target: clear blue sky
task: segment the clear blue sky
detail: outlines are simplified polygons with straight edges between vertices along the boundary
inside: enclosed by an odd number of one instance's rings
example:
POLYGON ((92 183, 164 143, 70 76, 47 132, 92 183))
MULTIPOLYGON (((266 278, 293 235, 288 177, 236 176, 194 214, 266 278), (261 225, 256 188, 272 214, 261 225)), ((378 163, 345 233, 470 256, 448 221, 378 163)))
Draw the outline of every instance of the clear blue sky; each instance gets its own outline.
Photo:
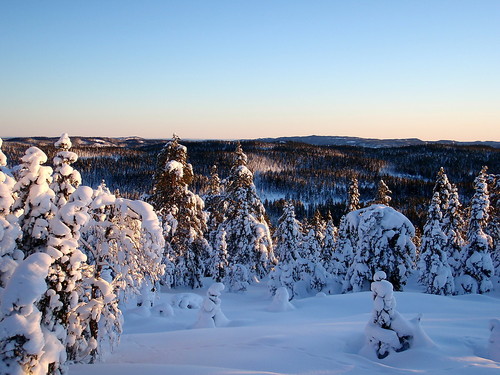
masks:
POLYGON ((293 135, 340 135, 385 138, 417 137, 423 139, 500 140, 500 0, 473 0, 313 1, 271 0, 85 1, 24 1, 5 0, 0 2, 0 136, 46 135, 55 136, 67 131, 70 135, 170 137, 174 131, 183 138, 246 138, 293 135))

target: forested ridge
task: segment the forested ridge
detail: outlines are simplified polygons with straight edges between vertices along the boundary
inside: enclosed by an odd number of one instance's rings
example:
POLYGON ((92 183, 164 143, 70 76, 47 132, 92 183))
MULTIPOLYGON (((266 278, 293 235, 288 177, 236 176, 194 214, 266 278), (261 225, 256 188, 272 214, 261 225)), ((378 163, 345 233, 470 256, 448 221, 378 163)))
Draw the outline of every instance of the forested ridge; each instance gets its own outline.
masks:
MULTIPOLYGON (((489 166, 491 171, 497 171, 500 164, 500 149, 478 145, 431 144, 376 148, 352 146, 318 146, 297 142, 282 142, 240 141, 248 157, 248 166, 255 176, 255 185, 272 223, 276 222, 282 211, 284 199, 293 199, 298 219, 311 218, 317 209, 325 216, 329 210, 337 224, 345 211, 349 181, 354 177, 358 178, 361 203, 367 203, 374 199, 379 181, 384 180, 392 192, 391 205, 403 213, 420 229, 423 225, 428 205, 431 199, 436 174, 440 167, 444 168, 451 182, 457 186, 461 201, 466 205, 472 195, 474 178, 484 165, 489 166)), ((151 193, 154 169, 157 155, 168 140, 149 140, 137 138, 96 138, 74 137, 73 148, 80 158, 74 165, 80 172, 85 184, 96 188, 103 179, 111 189, 128 198, 143 197, 151 193)), ((195 176, 191 188, 202 197, 207 191, 211 165, 217 165, 221 178, 225 178, 230 171, 236 141, 182 141, 189 150, 189 161, 193 166, 195 176)), ((50 158, 56 151, 53 145, 56 138, 37 137, 5 140, 3 148, 11 164, 16 165, 22 156, 27 144, 36 145, 44 150, 50 158)))

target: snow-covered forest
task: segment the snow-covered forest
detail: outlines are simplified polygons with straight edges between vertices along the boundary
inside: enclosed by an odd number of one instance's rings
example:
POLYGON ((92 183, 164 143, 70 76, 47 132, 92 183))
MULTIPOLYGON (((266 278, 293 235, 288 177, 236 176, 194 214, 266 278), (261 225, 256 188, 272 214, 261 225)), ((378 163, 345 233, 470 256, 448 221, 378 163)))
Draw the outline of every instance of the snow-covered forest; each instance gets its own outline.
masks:
MULTIPOLYGON (((236 373, 240 371, 290 373, 382 372, 385 365, 397 373, 416 371, 445 372, 450 368, 466 373, 489 372, 499 368, 500 332, 498 295, 500 266, 500 182, 498 152, 488 149, 461 148, 447 149, 444 167, 414 161, 413 149, 379 150, 333 149, 294 144, 269 145, 222 142, 213 151, 202 142, 196 144, 198 155, 194 160, 205 159, 199 174, 187 146, 176 135, 159 150, 154 144, 101 157, 91 148, 79 155, 65 133, 48 148, 51 158, 39 147, 32 146, 22 151, 12 143, 0 156, 0 344, 1 374, 138 373, 137 367, 127 371, 118 365, 109 368, 103 364, 129 362, 153 365, 147 373, 236 373), (432 318, 429 328, 437 332, 435 341, 425 326, 425 316, 407 317, 414 312, 429 312, 432 318), (97 165, 109 167, 105 180, 96 181, 98 174, 84 176, 97 165), (171 352, 177 352, 185 361, 162 362, 171 352), (222 363, 212 356, 226 356, 227 345, 235 356, 222 363), (312 359, 288 358, 299 350, 312 359), (487 334, 482 343, 476 330, 483 326, 487 334), (394 159, 405 160, 402 168, 394 171, 394 159), (326 174, 332 161, 345 164, 326 174), (465 317, 472 313, 474 322, 462 327, 465 317), (200 368, 189 361, 200 352, 200 368), (304 333, 318 340, 297 341, 304 333), (430 367, 425 356, 432 356, 437 364, 430 367), (249 357, 237 358, 250 346, 249 357), (234 340, 233 333, 248 340, 234 340), (296 158, 290 158, 289 150, 295 150, 296 158), (254 310, 254 319, 244 315, 254 310), (254 151, 249 158, 245 146, 254 151), (263 356, 264 348, 274 352, 263 356), (224 309, 226 296, 230 309, 224 309), (449 339, 463 343, 451 345, 449 339), (471 168, 480 165, 472 176, 471 168)), ((426 159, 444 152, 439 147, 426 149, 426 159)))

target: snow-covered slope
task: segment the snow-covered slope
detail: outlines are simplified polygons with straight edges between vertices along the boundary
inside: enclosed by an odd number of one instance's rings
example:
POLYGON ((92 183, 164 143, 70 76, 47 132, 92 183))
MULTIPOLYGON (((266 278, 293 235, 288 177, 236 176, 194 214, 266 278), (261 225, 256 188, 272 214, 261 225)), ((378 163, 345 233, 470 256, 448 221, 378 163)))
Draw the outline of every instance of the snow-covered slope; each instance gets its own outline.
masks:
POLYGON ((383 360, 377 359, 374 353, 364 351, 364 329, 370 317, 373 302, 371 292, 327 296, 323 295, 292 301, 296 309, 282 312, 273 312, 268 309, 272 302, 265 285, 261 283, 244 294, 221 293, 222 311, 231 321, 227 327, 197 329, 191 328, 196 321, 206 288, 193 292, 189 290, 162 293, 161 298, 153 312, 130 309, 125 314, 125 331, 117 351, 103 364, 70 366, 70 375, 136 375, 168 375, 304 374, 499 374, 500 363, 488 359, 489 321, 500 316, 500 303, 499 294, 447 297, 424 294, 415 287, 406 292, 395 292, 397 308, 404 318, 411 319, 419 313, 423 314, 421 325, 423 332, 416 338, 414 348, 401 353, 393 353, 383 360), (191 309, 178 307, 191 305, 191 309))

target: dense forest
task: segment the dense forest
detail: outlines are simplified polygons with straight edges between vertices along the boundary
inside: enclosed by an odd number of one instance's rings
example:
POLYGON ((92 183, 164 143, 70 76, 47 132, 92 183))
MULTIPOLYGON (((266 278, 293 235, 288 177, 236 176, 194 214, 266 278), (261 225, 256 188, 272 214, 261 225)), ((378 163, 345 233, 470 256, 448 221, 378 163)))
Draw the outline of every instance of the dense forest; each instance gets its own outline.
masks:
MULTIPOLYGON (((391 206, 402 212, 418 227, 422 227, 431 197, 436 175, 440 167, 444 168, 451 182, 457 185, 461 201, 466 205, 472 196, 474 178, 484 165, 489 166, 491 173, 497 173, 500 165, 500 149, 481 145, 428 144, 399 147, 318 146, 297 142, 285 142, 241 141, 242 148, 248 156, 248 166, 255 176, 255 185, 272 223, 276 222, 282 211, 284 199, 293 199, 298 219, 312 218, 317 209, 325 216, 330 211, 336 224, 345 212, 348 186, 352 177, 358 177, 361 203, 367 203, 374 199, 379 181, 383 180, 392 192, 391 206)), ((118 139, 73 137, 73 150, 80 156, 74 167, 80 171, 84 183, 95 188, 103 180, 114 191, 127 198, 143 197, 151 193, 157 155, 168 140, 148 140, 137 138, 118 139)), ((219 174, 223 179, 227 176, 231 167, 236 141, 182 141, 188 149, 188 160, 193 166, 195 177, 191 188, 202 197, 207 191, 211 166, 217 165, 219 174)), ((56 138, 16 138, 5 140, 3 149, 11 165, 17 165, 27 145, 36 145, 44 150, 50 158, 56 151, 53 145, 56 138)))

